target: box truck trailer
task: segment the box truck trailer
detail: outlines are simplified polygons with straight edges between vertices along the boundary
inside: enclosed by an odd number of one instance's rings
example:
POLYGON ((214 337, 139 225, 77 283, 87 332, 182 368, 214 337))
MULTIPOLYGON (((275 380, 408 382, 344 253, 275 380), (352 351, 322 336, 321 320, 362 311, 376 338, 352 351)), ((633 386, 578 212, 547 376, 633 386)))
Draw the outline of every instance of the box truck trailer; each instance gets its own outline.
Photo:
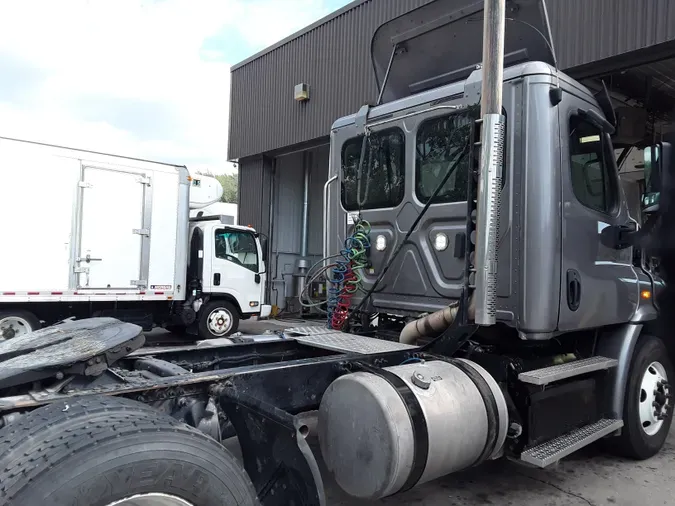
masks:
POLYGON ((111 316, 141 325, 146 330, 156 326, 198 334, 203 338, 222 337, 235 332, 240 319, 269 315, 270 307, 263 304, 265 273, 264 250, 255 229, 235 225, 232 218, 208 215, 190 218, 190 210, 205 208, 220 199, 223 188, 214 177, 190 176, 186 167, 0 137, 0 214, 3 218, 0 226, 0 339, 9 339, 71 317, 111 316))

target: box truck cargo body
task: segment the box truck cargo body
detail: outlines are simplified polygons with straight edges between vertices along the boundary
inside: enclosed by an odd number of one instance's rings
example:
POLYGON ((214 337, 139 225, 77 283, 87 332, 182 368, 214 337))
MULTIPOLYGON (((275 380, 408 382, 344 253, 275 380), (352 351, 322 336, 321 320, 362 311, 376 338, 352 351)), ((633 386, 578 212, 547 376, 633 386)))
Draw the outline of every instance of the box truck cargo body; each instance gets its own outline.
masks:
POLYGON ((225 299, 241 318, 259 314, 263 305, 261 276, 264 272, 263 253, 255 231, 204 217, 190 222, 190 209, 201 209, 220 199, 222 188, 215 178, 190 176, 187 167, 0 138, 0 270, 0 338, 6 338, 36 326, 36 320, 49 324, 67 317, 111 313, 148 326, 154 324, 188 327, 195 322, 175 317, 187 309, 176 305, 188 303, 193 311, 212 299, 211 292, 202 291, 205 275, 208 286, 225 299), (222 253, 223 259, 217 259, 215 240, 227 232, 230 247, 235 243, 255 250, 255 254, 239 251, 222 253), (195 264, 188 275, 191 242, 195 264), (198 241, 190 241, 195 229, 200 229, 198 241), (25 317, 11 319, 11 311, 25 317), (218 274, 219 284, 214 286, 214 273, 218 274))

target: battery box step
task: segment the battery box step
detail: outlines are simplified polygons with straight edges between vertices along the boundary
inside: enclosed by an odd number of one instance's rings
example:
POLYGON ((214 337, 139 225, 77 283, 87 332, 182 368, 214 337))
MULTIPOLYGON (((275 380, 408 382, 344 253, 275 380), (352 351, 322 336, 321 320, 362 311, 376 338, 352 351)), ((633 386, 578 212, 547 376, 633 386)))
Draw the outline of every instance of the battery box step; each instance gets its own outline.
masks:
POLYGON ((562 364, 520 373, 518 376, 519 381, 534 385, 545 385, 553 382, 580 375, 597 371, 609 369, 618 365, 618 360, 599 356, 577 360, 562 364))
POLYGON ((557 462, 563 458, 586 446, 623 427, 624 424, 622 420, 612 419, 601 419, 601 420, 577 429, 539 445, 526 450, 521 453, 521 460, 526 463, 542 468, 546 467, 557 462))

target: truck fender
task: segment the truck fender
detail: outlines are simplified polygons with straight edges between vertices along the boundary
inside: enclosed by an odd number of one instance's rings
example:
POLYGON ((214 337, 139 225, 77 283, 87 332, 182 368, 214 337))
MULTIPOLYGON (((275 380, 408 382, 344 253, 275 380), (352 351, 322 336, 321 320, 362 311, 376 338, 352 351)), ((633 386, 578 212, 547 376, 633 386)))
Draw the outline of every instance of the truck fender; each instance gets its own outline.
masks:
POLYGON ((220 293, 218 294, 211 294, 203 297, 203 306, 207 304, 208 302, 212 301, 221 300, 226 301, 232 304, 237 311, 239 312, 239 316, 243 316, 243 312, 239 303, 235 297, 229 294, 225 293, 220 293))
POLYGON ((602 331, 598 339, 596 354, 600 356, 616 359, 618 363, 617 367, 609 369, 607 379, 607 391, 605 396, 604 405, 606 416, 616 419, 623 419, 623 413, 625 392, 628 379, 631 361, 637 341, 642 332, 643 325, 639 323, 627 323, 614 328, 602 331))

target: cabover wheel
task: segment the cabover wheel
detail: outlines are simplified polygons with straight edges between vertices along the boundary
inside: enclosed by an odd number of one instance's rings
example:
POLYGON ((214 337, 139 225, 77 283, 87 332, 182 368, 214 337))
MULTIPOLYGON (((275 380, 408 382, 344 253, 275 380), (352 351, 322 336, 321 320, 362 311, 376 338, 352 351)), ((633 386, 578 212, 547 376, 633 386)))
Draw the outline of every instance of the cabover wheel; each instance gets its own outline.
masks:
POLYGON ((41 329, 41 322, 33 313, 21 310, 11 310, 9 311, 0 311, 0 341, 20 336, 41 329))
POLYGON ((137 402, 118 398, 96 396, 57 402, 34 411, 0 431, 0 506, 33 506, 38 505, 61 506, 83 505, 92 506, 199 506, 226 505, 249 506, 258 504, 251 482, 237 460, 217 442, 185 424, 137 402))
POLYGON ((672 388, 668 383, 675 378, 675 374, 664 343, 658 338, 651 336, 643 336, 637 342, 631 363, 624 405, 624 425, 621 436, 607 441, 614 451, 620 455, 640 460, 649 458, 660 451, 668 435, 672 420, 673 402, 671 396, 672 388))
POLYGON ((231 303, 223 300, 217 300, 209 302, 200 308, 199 315, 198 332, 200 339, 209 339, 225 337, 232 334, 237 331, 239 324, 240 317, 238 312, 231 303))

